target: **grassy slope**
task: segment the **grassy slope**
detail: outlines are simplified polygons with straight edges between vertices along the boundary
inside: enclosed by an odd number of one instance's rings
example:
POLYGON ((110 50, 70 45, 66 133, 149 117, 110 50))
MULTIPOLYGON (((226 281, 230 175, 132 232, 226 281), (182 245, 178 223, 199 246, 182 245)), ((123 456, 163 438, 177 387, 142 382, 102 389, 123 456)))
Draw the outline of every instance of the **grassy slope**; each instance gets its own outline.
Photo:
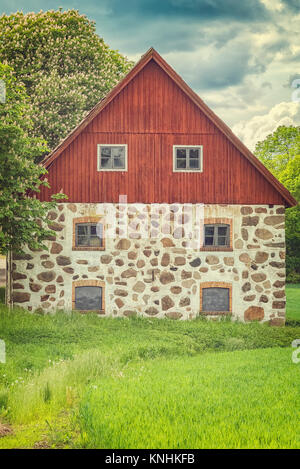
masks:
POLYGON ((94 314, 84 315, 74 313, 69 315, 61 313, 51 316, 32 315, 16 309, 11 314, 4 306, 0 307, 0 338, 6 341, 7 357, 7 364, 1 366, 5 371, 5 379, 0 370, 0 389, 2 383, 8 385, 18 378, 25 379, 28 374, 42 370, 52 361, 57 361, 61 359, 68 359, 87 350, 96 349, 106 354, 113 354, 125 363, 134 358, 153 358, 160 356, 192 355, 205 351, 223 351, 245 349, 263 348, 275 346, 290 346, 293 339, 300 337, 300 327, 277 328, 261 324, 252 324, 234 323, 225 321, 221 324, 211 321, 179 321, 144 319, 99 318, 94 314))

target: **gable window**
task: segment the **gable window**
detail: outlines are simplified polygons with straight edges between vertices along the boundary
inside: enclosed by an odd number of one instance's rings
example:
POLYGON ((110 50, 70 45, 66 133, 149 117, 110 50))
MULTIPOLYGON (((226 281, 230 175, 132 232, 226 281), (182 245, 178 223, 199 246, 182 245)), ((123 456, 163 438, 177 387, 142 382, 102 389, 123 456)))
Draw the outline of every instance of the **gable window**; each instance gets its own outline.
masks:
POLYGON ((112 144, 97 144, 97 159, 98 157, 97 167, 98 171, 127 171, 127 145, 125 144, 120 145, 112 144))
POLYGON ((204 227, 204 246, 230 246, 230 226, 226 224, 205 224, 204 227))
POLYGON ((83 217, 79 218, 73 218, 73 250, 104 250, 104 231, 103 224, 100 217, 83 217))
POLYGON ((73 282, 72 295, 72 306, 74 310, 78 310, 83 312, 94 311, 104 314, 104 283, 97 280, 83 280, 79 281, 73 282))
POLYGON ((189 172, 193 172, 195 171, 202 172, 203 160, 203 146, 173 146, 173 170, 176 172, 186 171, 189 172))
POLYGON ((232 288, 231 284, 223 282, 207 282, 200 285, 200 310, 202 314, 207 315, 231 314, 232 306, 232 288))

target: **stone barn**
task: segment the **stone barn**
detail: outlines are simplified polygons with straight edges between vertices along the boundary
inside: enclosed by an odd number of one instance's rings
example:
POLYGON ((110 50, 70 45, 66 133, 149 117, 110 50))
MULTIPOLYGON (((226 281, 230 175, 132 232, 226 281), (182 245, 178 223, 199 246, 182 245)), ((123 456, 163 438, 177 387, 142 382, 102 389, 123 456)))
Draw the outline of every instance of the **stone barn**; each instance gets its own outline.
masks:
POLYGON ((152 47, 119 84, 92 109, 86 117, 44 161, 51 189, 43 188, 39 196, 41 200, 50 200, 50 195, 61 190, 68 196, 67 202, 58 205, 58 209, 48 214, 55 234, 48 242, 49 251, 28 251, 22 256, 13 256, 11 263, 12 302, 34 312, 50 313, 60 310, 94 311, 103 316, 130 316, 134 314, 160 318, 191 319, 203 315, 210 318, 230 316, 234 319, 268 321, 272 324, 283 324, 285 319, 285 208, 296 204, 295 199, 164 60, 152 47))

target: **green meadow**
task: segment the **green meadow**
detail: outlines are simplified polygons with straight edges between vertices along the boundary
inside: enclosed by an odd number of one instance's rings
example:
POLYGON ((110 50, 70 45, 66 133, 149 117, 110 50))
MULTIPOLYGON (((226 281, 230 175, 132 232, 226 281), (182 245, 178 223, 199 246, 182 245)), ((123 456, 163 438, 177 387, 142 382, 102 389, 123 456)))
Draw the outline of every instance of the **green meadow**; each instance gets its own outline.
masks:
POLYGON ((288 321, 293 320, 299 320, 300 322, 300 285, 298 284, 287 284, 286 287, 287 305, 286 312, 288 321))
POLYGON ((6 363, 0 363, 0 448, 300 448, 299 422, 300 412, 300 363, 293 363, 291 342, 300 337, 300 288, 290 285, 287 289, 287 327, 274 327, 256 323, 246 324, 227 321, 216 322, 203 320, 185 321, 160 320, 141 318, 120 319, 100 318, 93 314, 84 315, 59 313, 53 316, 33 315, 18 309, 9 312, 5 306, 0 306, 0 338, 6 342, 6 363))

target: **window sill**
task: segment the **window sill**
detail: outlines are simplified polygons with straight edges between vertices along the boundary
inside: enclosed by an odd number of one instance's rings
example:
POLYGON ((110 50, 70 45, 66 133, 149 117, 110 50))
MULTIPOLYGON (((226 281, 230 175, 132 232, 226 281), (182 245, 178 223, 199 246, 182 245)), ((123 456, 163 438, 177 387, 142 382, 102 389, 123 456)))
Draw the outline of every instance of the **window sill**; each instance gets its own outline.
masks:
POLYGON ((202 246, 200 249, 200 251, 209 251, 207 252, 217 251, 232 252, 233 250, 233 248, 232 247, 220 246, 202 246))
POLYGON ((82 314, 91 313, 95 313, 99 315, 105 315, 105 311, 103 310, 79 310, 75 309, 74 311, 78 312, 82 314))
POLYGON ((203 170, 199 169, 173 169, 173 173, 203 173, 203 170))
POLYGON ((205 316, 231 316, 232 314, 232 312, 228 311, 209 311, 211 312, 204 311, 200 311, 199 314, 205 316))
POLYGON ((73 246, 72 249, 74 251, 104 251, 105 249, 105 247, 85 247, 73 246))
POLYGON ((113 168, 106 169, 102 168, 97 169, 97 172, 128 172, 128 169, 126 168, 117 169, 113 168))

